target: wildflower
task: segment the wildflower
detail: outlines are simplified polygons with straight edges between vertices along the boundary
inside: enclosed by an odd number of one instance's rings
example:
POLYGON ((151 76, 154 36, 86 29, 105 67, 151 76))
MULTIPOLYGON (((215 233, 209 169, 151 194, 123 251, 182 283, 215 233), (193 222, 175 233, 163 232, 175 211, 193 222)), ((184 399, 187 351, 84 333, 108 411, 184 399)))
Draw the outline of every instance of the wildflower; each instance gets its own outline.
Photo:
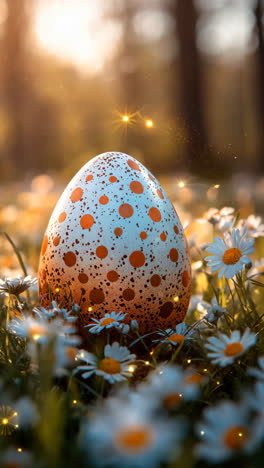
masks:
POLYGON ((218 337, 214 336, 209 338, 207 343, 205 346, 210 352, 208 353, 208 357, 211 358, 214 364, 218 364, 222 367, 226 366, 233 363, 235 359, 245 353, 251 346, 255 345, 257 338, 255 334, 250 332, 251 331, 247 328, 242 336, 238 330, 232 332, 230 337, 219 332, 218 337))
POLYGON ((188 369, 184 370, 178 366, 168 365, 162 365, 155 369, 148 377, 147 382, 141 385, 138 389, 140 393, 159 402, 163 407, 169 410, 174 410, 183 402, 193 400, 198 397, 203 376, 192 369, 188 369))
POLYGON ((22 277, 12 278, 7 277, 3 279, 0 279, 0 294, 3 293, 7 295, 13 295, 17 297, 22 293, 37 283, 37 278, 32 278, 31 276, 27 276, 23 278, 22 277))
POLYGON ((127 314, 125 314, 121 312, 117 313, 116 312, 112 312, 104 315, 104 317, 98 320, 99 319, 92 319, 94 323, 91 323, 85 327, 89 328, 89 332, 95 334, 99 333, 103 330, 106 329, 115 328, 119 328, 120 326, 120 322, 124 319, 127 314))
POLYGON ((193 295, 191 296, 187 314, 190 315, 192 315, 196 310, 203 314, 198 318, 201 318, 206 314, 208 303, 204 301, 203 301, 201 293, 196 295, 193 295))
POLYGON ((230 228, 232 226, 234 219, 234 208, 230 207, 225 207, 220 210, 219 210, 215 208, 211 208, 206 212, 204 216, 207 221, 208 222, 213 225, 218 225, 218 228, 223 231, 230 228))
POLYGON ((243 265, 246 265, 250 263, 250 259, 246 256, 254 251, 253 245, 255 240, 247 238, 247 231, 245 230, 233 229, 231 233, 224 233, 224 239, 215 236, 214 242, 207 245, 206 251, 214 255, 212 255, 205 258, 213 273, 219 269, 218 277, 220 278, 224 276, 227 278, 232 278, 243 269, 243 265))
POLYGON ((119 398, 109 398, 103 407, 98 408, 91 420, 87 419, 81 428, 80 439, 83 448, 91 453, 96 466, 116 465, 125 468, 158 468, 161 461, 167 461, 170 457, 170 452, 173 446, 173 456, 178 449, 180 441, 182 437, 184 426, 178 421, 173 422, 162 417, 156 416, 144 399, 137 398, 136 402, 132 399, 122 400, 119 398))
POLYGON ((217 321, 222 315, 227 313, 227 312, 226 308, 221 307, 218 302, 216 298, 217 297, 214 297, 211 302, 211 304, 207 309, 206 315, 204 317, 208 322, 213 323, 217 323, 217 321))
POLYGON ((85 361, 87 364, 76 367, 76 371, 83 370, 82 377, 87 378, 94 374, 101 376, 111 384, 122 381, 131 376, 129 370, 129 366, 136 357, 134 354, 130 354, 127 348, 119 345, 116 341, 111 345, 106 345, 104 349, 104 357, 101 359, 94 355, 88 352, 83 350, 77 355, 77 359, 85 361))
POLYGON ((46 312, 39 317, 35 318, 29 316, 12 320, 9 325, 9 331, 17 336, 23 338, 27 338, 29 342, 27 350, 32 360, 33 365, 38 361, 38 351, 37 344, 41 344, 43 353, 49 353, 53 368, 52 369, 53 374, 58 376, 63 375, 68 372, 63 368, 72 364, 77 354, 76 346, 78 346, 81 342, 80 337, 74 334, 76 330, 75 327, 69 324, 62 319, 56 318, 47 321, 46 312), (53 347, 50 348, 49 343, 53 342, 53 347))
POLYGON ((251 215, 246 219, 240 220, 238 224, 238 228, 246 228, 251 237, 257 238, 259 237, 263 237, 264 235, 264 225, 262 222, 262 218, 259 216, 251 215))
POLYGON ((257 381, 254 387, 254 388, 253 392, 247 392, 245 396, 246 401, 254 411, 263 417, 264 415, 264 384, 263 380, 261 381, 257 381))
POLYGON ((48 320, 52 319, 56 317, 61 319, 65 322, 69 323, 73 323, 77 321, 78 317, 77 316, 73 316, 72 313, 75 313, 75 309, 79 307, 74 304, 73 303, 72 309, 68 311, 65 309, 60 309, 55 301, 52 301, 51 306, 52 307, 45 308, 41 307, 35 308, 33 309, 33 313, 37 315, 40 319, 48 320))
POLYGON ((169 343, 174 346, 178 346, 180 344, 186 339, 190 339, 190 327, 184 322, 182 322, 175 327, 175 329, 168 329, 164 331, 159 331, 158 334, 159 335, 165 339, 155 340, 153 342, 169 343))
POLYGON ((229 401, 220 403, 214 407, 207 408, 204 412, 204 420, 196 426, 196 433, 202 442, 196 447, 196 453, 198 457, 213 463, 219 463, 231 457, 239 452, 249 453, 252 452, 264 436, 264 422, 263 418, 250 419, 250 408, 244 404, 239 404, 229 401))
POLYGON ((134 319, 132 320, 131 320, 130 324, 132 332, 133 331, 138 331, 139 328, 138 321, 134 319))
POLYGON ((19 318, 11 320, 8 328, 9 328, 10 333, 14 334, 22 338, 27 338, 31 340, 37 341, 41 343, 47 341, 48 337, 53 334, 53 330, 49 324, 49 323, 43 320, 37 319, 32 318, 34 317, 29 317, 21 319, 19 318))

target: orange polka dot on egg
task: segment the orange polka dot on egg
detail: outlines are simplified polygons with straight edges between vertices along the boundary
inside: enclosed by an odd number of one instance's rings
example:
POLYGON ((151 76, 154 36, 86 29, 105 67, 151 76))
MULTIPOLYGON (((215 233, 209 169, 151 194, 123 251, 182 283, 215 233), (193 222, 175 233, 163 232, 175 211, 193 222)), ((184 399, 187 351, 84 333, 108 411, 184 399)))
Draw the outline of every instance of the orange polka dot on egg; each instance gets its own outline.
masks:
POLYGON ((47 249, 48 245, 48 237, 46 234, 43 239, 41 250, 42 257, 44 255, 47 249))
POLYGON ((179 230, 177 226, 178 225, 174 225, 174 232, 177 234, 179 234, 179 230))
POLYGON ((173 303, 169 301, 165 303, 160 307, 160 316, 163 318, 168 318, 171 314, 173 310, 173 303))
POLYGON ((113 183, 117 182, 117 178, 114 176, 110 176, 109 179, 110 182, 113 183))
POLYGON ((190 281, 190 276, 187 270, 184 270, 183 274, 182 275, 182 283, 184 287, 187 287, 190 281))
POLYGON ((149 215, 151 219, 155 222, 160 222, 161 218, 161 214, 158 208, 154 207, 151 207, 148 212, 149 215))
POLYGON ((112 270, 108 272, 107 275, 107 279, 111 282, 116 282, 118 280, 119 276, 119 275, 116 271, 112 270))
POLYGON ((89 296, 90 300, 93 304, 100 304, 104 302, 105 298, 105 296, 103 290, 97 288, 93 288, 90 292, 89 296))
POLYGON ((108 249, 104 246, 98 246, 96 249, 96 254, 98 258, 103 259, 107 257, 108 253, 108 249))
POLYGON ((124 218, 129 218, 133 215, 134 211, 132 206, 126 202, 119 207, 119 214, 124 218))
POLYGON ((116 236, 116 237, 120 237, 121 236, 123 232, 122 228, 115 228, 114 233, 116 236))
POLYGON ((129 259, 130 263, 133 267, 138 268, 142 267, 145 263, 145 256, 143 252, 139 251, 135 251, 130 255, 129 259))
POLYGON ((134 299, 135 295, 134 289, 133 291, 131 288, 128 288, 123 291, 123 296, 126 301, 130 301, 134 299))
POLYGON ((156 192, 158 196, 160 199, 164 199, 164 196, 161 190, 159 189, 157 189, 156 192))
POLYGON ((73 252, 69 251, 70 252, 65 253, 63 257, 64 263, 69 267, 71 267, 75 265, 76 261, 76 256, 73 252))
POLYGON ((93 174, 92 176, 91 174, 87 176, 86 179, 87 182, 93 180, 93 174))
POLYGON ((138 194, 139 194, 143 193, 144 189, 142 184, 138 181, 132 181, 130 184, 130 189, 133 193, 138 194))
POLYGON ((109 198, 105 195, 104 195, 100 197, 99 200, 100 204, 105 205, 109 202, 109 198))
POLYGON ((88 282, 88 278, 87 274, 81 272, 80 274, 79 272, 78 278, 79 282, 83 284, 87 283, 88 282))
POLYGON ((163 231, 160 235, 160 237, 161 241, 165 242, 167 237, 166 233, 164 232, 163 231))
POLYGON ((79 187, 77 188, 72 192, 70 197, 71 201, 75 203, 76 202, 78 201, 82 198, 83 194, 83 190, 79 187))
POLYGON ((141 170, 139 166, 136 162, 137 161, 134 161, 130 159, 129 160, 128 158, 127 163, 131 169, 133 169, 139 171, 141 170))
POLYGON ((92 215, 88 214, 84 215, 83 215, 80 220, 80 224, 83 229, 88 229, 92 227, 94 223, 94 219, 92 215))
POLYGON ((65 220, 67 216, 66 212, 63 212, 59 215, 58 220, 61 224, 63 221, 65 221, 65 220))
POLYGON ((154 274, 151 278, 150 280, 151 284, 153 287, 157 287, 159 286, 161 282, 161 278, 160 275, 156 274, 154 274))
POLYGON ((169 253, 169 258, 172 260, 170 261, 177 262, 178 260, 178 250, 176 248, 172 248, 169 253))
POLYGON ((56 248, 59 244, 60 242, 60 237, 58 236, 54 238, 53 240, 53 244, 56 248))
POLYGON ((140 238, 143 240, 144 240, 148 237, 146 232, 144 231, 143 230, 140 234, 140 238))

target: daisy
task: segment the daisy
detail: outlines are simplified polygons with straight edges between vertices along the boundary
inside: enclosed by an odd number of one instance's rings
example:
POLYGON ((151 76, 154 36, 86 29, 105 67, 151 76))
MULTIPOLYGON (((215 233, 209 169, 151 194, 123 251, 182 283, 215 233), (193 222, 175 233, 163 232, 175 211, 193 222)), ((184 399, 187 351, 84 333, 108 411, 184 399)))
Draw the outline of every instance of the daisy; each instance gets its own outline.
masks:
POLYGON ((11 320, 8 327, 10 332, 21 338, 27 338, 31 341, 33 341, 41 343, 45 343, 55 338, 60 338, 62 342, 66 345, 74 345, 76 342, 76 336, 70 336, 75 333, 76 329, 75 327, 64 322, 64 320, 56 318, 50 321, 40 317, 35 318, 31 316, 26 317, 18 318, 11 320))
POLYGON ((83 371, 82 376, 84 378, 88 378, 94 374, 99 375, 112 384, 125 380, 132 375, 128 368, 136 357, 135 354, 130 354, 127 348, 119 345, 116 341, 111 345, 106 345, 104 349, 104 358, 99 358, 93 354, 82 349, 76 357, 77 359, 85 361, 87 365, 79 365, 74 372, 83 371))
POLYGON ((187 339, 190 339, 190 332, 191 328, 184 322, 178 324, 175 328, 176 329, 167 329, 164 331, 159 331, 158 334, 164 339, 154 340, 152 342, 168 343, 174 346, 177 346, 187 339))
POLYGON ((56 317, 60 318, 64 321, 68 323, 73 323, 77 321, 78 317, 71 314, 76 313, 76 307, 78 312, 79 310, 79 306, 74 304, 73 303, 72 309, 68 311, 65 309, 60 309, 55 301, 52 301, 51 306, 46 308, 41 307, 35 308, 33 309, 33 313, 37 315, 39 318, 48 320, 52 319, 56 317))
POLYGON ((262 222, 262 218, 259 216, 251 215, 246 219, 240 220, 238 224, 238 228, 241 228, 246 227, 251 237, 257 238, 259 237, 263 237, 264 235, 264 225, 262 222))
POLYGON ((226 308, 221 307, 218 302, 216 297, 214 297, 211 302, 211 303, 207 309, 206 316, 205 314, 204 318, 211 323, 217 323, 218 319, 222 316, 227 313, 227 312, 226 308))
MULTIPOLYGON (((233 207, 224 207, 221 209, 211 208, 205 213, 204 217, 206 221, 213 225, 218 225, 219 230, 226 230, 232 227, 234 219, 234 211, 235 211, 233 207)), ((200 221, 202 222, 205 220, 201 219, 200 221)))
POLYGON ((263 417, 264 415, 264 383, 263 381, 259 381, 255 384, 253 392, 248 393, 246 396, 246 400, 247 402, 254 411, 259 414, 263 417))
POLYGON ((80 438, 81 445, 86 452, 92 455, 95 466, 119 466, 123 468, 158 468, 163 461, 168 461, 173 454, 174 460, 179 448, 179 444, 183 434, 184 426, 178 421, 171 421, 161 416, 157 417, 144 398, 137 398, 135 403, 134 399, 109 398, 103 406, 97 408, 91 419, 87 419, 81 427, 80 438))
POLYGON ((264 356, 260 357, 258 359, 259 368, 249 368, 248 371, 248 375, 255 377, 260 380, 264 381, 264 356))
POLYGON ((157 368, 157 369, 148 376, 147 382, 138 387, 138 392, 150 398, 150 396, 161 404, 162 407, 168 410, 173 410, 179 407, 180 404, 185 401, 190 401, 195 399, 199 396, 200 390, 200 385, 203 379, 203 376, 199 374, 194 370, 189 368, 185 370, 178 366, 168 365, 164 365, 157 368))
POLYGON ((229 401, 220 403, 214 407, 207 408, 204 412, 204 420, 196 426, 196 432, 199 438, 202 442, 196 447, 196 455, 200 458, 204 459, 208 462, 215 463, 221 462, 231 457, 239 452, 250 453, 257 447, 264 435, 264 419, 260 418, 250 419, 250 408, 244 404, 239 404, 229 401))
POLYGON ((242 336, 238 330, 232 332, 230 337, 219 332, 218 337, 214 336, 210 337, 205 347, 209 350, 208 357, 211 358, 214 364, 218 364, 222 367, 226 366, 233 363, 235 359, 245 353, 251 346, 255 345, 257 339, 256 335, 247 328, 242 336))
POLYGON ((101 331, 105 329, 116 328, 120 328, 120 322, 124 319, 127 314, 125 314, 121 312, 117 313, 116 312, 112 312, 104 315, 104 317, 100 319, 99 320, 94 318, 92 319, 94 323, 91 323, 85 327, 89 328, 89 332, 93 334, 97 334, 101 332, 101 331))
POLYGON ((22 293, 37 283, 37 278, 32 278, 31 276, 27 276, 23 278, 20 276, 16 278, 11 278, 7 277, 3 279, 0 279, 0 293, 3 293, 7 295, 13 295, 17 297, 22 293))
POLYGON ((246 256, 254 251, 253 245, 255 240, 247 238, 247 231, 245 230, 233 229, 231 233, 224 233, 224 239, 215 236, 214 243, 208 244, 205 250, 214 255, 208 256, 205 259, 212 272, 219 270, 218 277, 220 278, 224 276, 227 278, 232 278, 243 269, 243 264, 247 265, 251 263, 250 259, 246 256))

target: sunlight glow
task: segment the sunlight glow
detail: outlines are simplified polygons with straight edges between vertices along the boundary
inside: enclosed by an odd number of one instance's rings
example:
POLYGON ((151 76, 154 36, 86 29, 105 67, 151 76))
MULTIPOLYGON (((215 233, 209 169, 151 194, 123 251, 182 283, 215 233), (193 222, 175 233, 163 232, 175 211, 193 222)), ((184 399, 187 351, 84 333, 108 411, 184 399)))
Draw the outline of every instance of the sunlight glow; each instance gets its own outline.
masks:
POLYGON ((145 124, 147 128, 152 128, 153 126, 153 121, 149 119, 150 120, 146 120, 145 124))
POLYGON ((101 71, 105 61, 109 56, 118 39, 120 34, 120 30, 117 25, 112 22, 103 19, 103 5, 102 0, 98 0, 95 2, 86 2, 82 0, 67 1, 55 0, 50 0, 45 2, 38 0, 36 6, 34 22, 34 32, 39 45, 62 60, 71 62, 82 69, 87 68, 94 71, 101 71))

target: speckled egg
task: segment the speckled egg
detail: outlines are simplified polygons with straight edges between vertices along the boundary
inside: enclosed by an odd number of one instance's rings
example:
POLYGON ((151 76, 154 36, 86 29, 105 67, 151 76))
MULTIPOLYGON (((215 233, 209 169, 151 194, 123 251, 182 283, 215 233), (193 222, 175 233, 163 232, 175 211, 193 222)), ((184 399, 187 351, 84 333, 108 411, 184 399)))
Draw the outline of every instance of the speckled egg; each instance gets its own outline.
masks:
POLYGON ((100 318, 107 312, 122 311, 127 313, 126 320, 137 319, 141 333, 152 331, 159 327, 163 329, 174 326, 184 319, 189 302, 191 287, 191 272, 187 245, 182 226, 173 206, 157 180, 142 164, 132 157, 119 152, 110 152, 99 155, 83 166, 66 188, 59 200, 50 219, 42 245, 39 269, 39 288, 41 304, 45 306, 49 303, 51 297, 64 307, 73 301, 81 306, 81 322, 87 324, 94 318, 100 318))

